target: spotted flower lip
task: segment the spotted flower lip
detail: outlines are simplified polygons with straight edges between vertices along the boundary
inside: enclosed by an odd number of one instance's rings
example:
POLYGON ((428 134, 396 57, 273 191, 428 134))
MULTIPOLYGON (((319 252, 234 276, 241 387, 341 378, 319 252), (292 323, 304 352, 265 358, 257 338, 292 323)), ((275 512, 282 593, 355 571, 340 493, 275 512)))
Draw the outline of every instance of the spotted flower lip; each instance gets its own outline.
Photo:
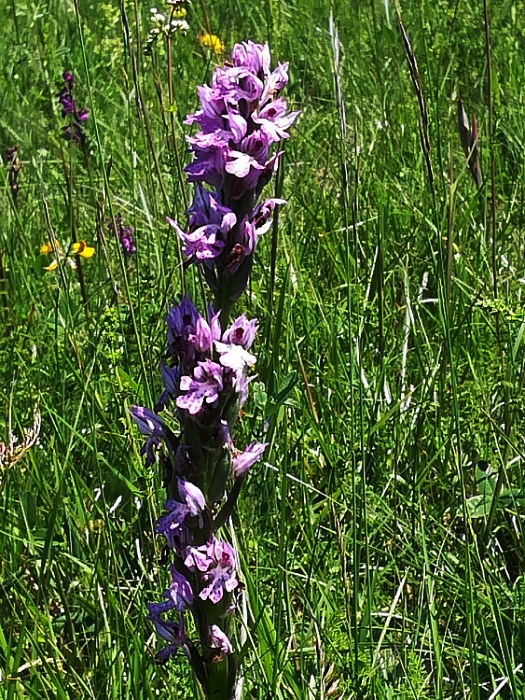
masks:
POLYGON ((193 377, 185 375, 180 379, 180 389, 186 393, 177 398, 177 406, 188 411, 191 415, 195 415, 201 411, 205 405, 212 407, 217 405, 220 393, 223 387, 223 368, 218 364, 207 358, 204 362, 199 362, 193 373, 193 377))
POLYGON ((236 574, 237 558, 236 550, 228 543, 213 537, 210 541, 200 547, 188 547, 186 551, 185 566, 191 571, 198 571, 200 580, 204 585, 198 594, 202 600, 210 599, 213 603, 218 603, 226 593, 232 592, 238 585, 236 574))

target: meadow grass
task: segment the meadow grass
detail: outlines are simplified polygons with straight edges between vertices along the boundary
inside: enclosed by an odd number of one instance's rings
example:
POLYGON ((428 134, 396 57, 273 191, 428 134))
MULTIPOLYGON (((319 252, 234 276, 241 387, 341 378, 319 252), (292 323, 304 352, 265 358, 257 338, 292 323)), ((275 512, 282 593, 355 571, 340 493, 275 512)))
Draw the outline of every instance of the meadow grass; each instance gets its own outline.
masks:
POLYGON ((194 1, 188 11, 189 32, 173 38, 171 75, 165 41, 159 40, 150 57, 143 51, 150 26, 150 4, 134 1, 5 0, 1 7, 0 145, 3 150, 0 240, 0 438, 6 444, 41 416, 40 439, 23 456, 3 458, 1 475, 0 697, 5 698, 198 698, 183 657, 159 668, 153 661, 159 643, 145 618, 146 605, 165 588, 166 574, 154 528, 163 500, 160 474, 144 467, 140 437, 125 409, 134 403, 152 406, 160 390, 159 364, 165 347, 165 313, 184 288, 201 299, 201 282, 192 268, 183 275, 179 246, 165 216, 182 219, 192 192, 180 172, 187 161, 184 116, 196 108, 196 86, 207 81, 218 59, 199 43, 198 35, 211 29, 230 48, 240 40, 269 41, 274 60, 289 61, 291 80, 285 96, 304 113, 289 139, 275 190, 289 202, 259 247, 246 310, 260 319, 257 376, 240 425, 241 434, 270 442, 265 461, 254 468, 244 488, 235 525, 247 594, 249 626, 240 652, 247 698, 524 698, 525 604, 523 531, 524 377, 523 263, 525 19, 516 0, 412 2, 316 0, 194 1), (61 137, 62 120, 55 99, 65 69, 75 73, 77 99, 89 108, 87 155, 61 137), (483 184, 478 190, 470 174, 457 129, 457 98, 478 117, 483 184), (51 274, 39 247, 54 236, 65 247, 76 238, 96 247, 95 257, 81 263, 82 276, 65 265, 51 274), (118 213, 135 228, 138 253, 127 262, 106 223, 118 213), (14 197, 4 149, 19 148, 18 192, 14 197), (420 70, 415 82, 410 73, 411 50, 420 70), (398 11, 410 43, 404 45, 398 11))

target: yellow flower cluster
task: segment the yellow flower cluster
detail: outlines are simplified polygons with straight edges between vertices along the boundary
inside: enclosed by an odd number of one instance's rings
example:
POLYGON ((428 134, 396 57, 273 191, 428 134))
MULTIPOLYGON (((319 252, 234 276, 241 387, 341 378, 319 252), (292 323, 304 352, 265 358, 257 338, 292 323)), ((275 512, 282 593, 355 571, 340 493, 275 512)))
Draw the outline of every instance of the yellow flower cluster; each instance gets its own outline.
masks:
MULTIPOLYGON (((59 267, 59 261, 66 261, 72 268, 76 268, 76 263, 72 256, 77 255, 87 259, 91 258, 95 253, 95 248, 87 244, 85 240, 81 240, 70 244, 68 251, 65 255, 62 249, 60 243, 56 242, 56 249, 57 257, 48 265, 43 268, 51 273, 59 267)), ((41 247, 40 252, 45 255, 49 254, 54 252, 54 248, 51 242, 45 242, 41 247)))
POLYGON ((224 44, 220 38, 213 34, 205 33, 198 36, 199 40, 202 46, 206 48, 210 49, 217 55, 222 54, 224 50, 224 44))

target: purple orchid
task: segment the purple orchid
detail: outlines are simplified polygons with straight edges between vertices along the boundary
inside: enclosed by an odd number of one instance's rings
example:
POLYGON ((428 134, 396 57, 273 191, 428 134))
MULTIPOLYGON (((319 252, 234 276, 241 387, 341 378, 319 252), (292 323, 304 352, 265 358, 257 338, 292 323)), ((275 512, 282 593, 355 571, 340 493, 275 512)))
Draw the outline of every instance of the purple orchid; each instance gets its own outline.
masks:
POLYGON ((278 199, 267 200, 263 205, 254 206, 262 189, 272 176, 282 155, 282 151, 271 154, 272 146, 289 137, 288 131, 300 113, 288 111, 287 101, 279 95, 288 82, 288 64, 279 64, 274 71, 270 70, 269 46, 246 42, 233 47, 231 66, 218 67, 214 73, 211 86, 201 86, 198 90, 201 109, 187 117, 186 124, 197 124, 201 129, 195 136, 186 137, 195 158, 186 168, 189 181, 197 184, 194 203, 187 212, 190 216, 188 230, 183 230, 173 219, 167 219, 183 242, 185 255, 192 261, 203 263, 207 281, 220 300, 235 300, 245 288, 251 268, 253 254, 259 238, 271 224, 271 218, 275 205, 285 203, 278 199), (209 191, 204 185, 215 189, 209 191))
POLYGON ((191 585, 183 575, 178 572, 172 563, 170 570, 172 578, 172 582, 170 586, 164 593, 164 597, 168 598, 169 602, 173 604, 173 608, 178 611, 182 611, 190 607, 193 603, 195 597, 191 585))
POLYGON ((204 362, 199 362, 193 373, 193 377, 189 376, 182 376, 180 382, 180 387, 185 393, 178 397, 176 402, 178 407, 188 411, 189 414, 193 416, 202 411, 204 406, 213 407, 217 406, 223 386, 223 368, 218 364, 207 358, 204 362))
POLYGON ((157 632, 165 641, 169 642, 169 645, 163 648, 156 656, 158 662, 162 664, 166 663, 171 657, 175 656, 179 648, 185 648, 187 643, 184 627, 184 618, 180 613, 177 621, 163 620, 159 615, 166 611, 166 606, 164 603, 156 604, 154 603, 147 606, 150 613, 147 619, 152 620, 157 632))
POLYGON ((108 226, 110 233, 118 238, 125 256, 130 256, 136 254, 136 245, 134 235, 135 231, 134 227, 125 225, 122 217, 119 213, 115 218, 114 223, 111 219, 108 223, 108 226))
POLYGON ((176 552, 182 552, 188 545, 192 543, 192 536, 191 531, 185 521, 190 511, 189 507, 170 498, 165 504, 164 509, 170 512, 167 515, 160 517, 157 523, 156 529, 157 533, 165 536, 169 547, 176 552))
MULTIPOLYGON (((300 112, 290 112, 281 92, 288 83, 288 63, 279 64, 272 70, 269 46, 248 41, 234 46, 230 62, 215 69, 211 84, 198 87, 200 109, 187 117, 186 124, 198 126, 195 134, 186 138, 194 158, 186 168, 188 182, 196 183, 187 229, 168 219, 182 243, 183 251, 189 262, 199 264, 216 301, 202 314, 192 300, 185 296, 167 314, 167 350, 162 363, 163 390, 154 411, 139 406, 129 409, 141 431, 148 439, 144 449, 149 466, 156 460, 164 466, 164 483, 168 494, 164 514, 158 520, 155 531, 164 538, 172 555, 170 586, 163 592, 164 602, 149 605, 149 618, 168 645, 156 656, 162 663, 182 649, 186 652, 205 697, 233 697, 237 669, 229 633, 239 584, 237 550, 217 535, 231 516, 246 474, 262 456, 267 444, 253 441, 242 451, 236 448, 232 433, 246 399, 256 358, 252 351, 259 325, 244 314, 229 323, 230 309, 248 285, 258 239, 270 229, 276 206, 286 204, 282 198, 261 199, 262 190, 270 180, 284 153, 276 145, 289 137, 289 130, 300 112), (192 614, 198 643, 186 639, 184 616, 192 614), (159 414, 169 409, 172 417, 166 421, 159 414), (178 424, 177 435, 167 426, 178 424)), ((68 113, 73 109, 80 123, 81 113, 64 98, 72 94, 73 77, 65 78, 67 89, 61 104, 68 113)), ((132 238, 133 229, 126 229, 118 216, 111 229, 123 241, 132 238)))
POLYGON ((61 117, 69 119, 69 124, 63 127, 63 134, 66 139, 76 143, 85 149, 87 145, 87 137, 83 126, 89 117, 89 110, 86 108, 78 108, 73 94, 74 84, 74 77, 71 71, 67 70, 61 75, 65 85, 56 94, 61 110, 61 117))
POLYGON ((178 487, 179 495, 183 503, 185 503, 188 508, 190 515, 196 516, 206 508, 206 501, 203 493, 196 485, 189 481, 178 479, 178 487))

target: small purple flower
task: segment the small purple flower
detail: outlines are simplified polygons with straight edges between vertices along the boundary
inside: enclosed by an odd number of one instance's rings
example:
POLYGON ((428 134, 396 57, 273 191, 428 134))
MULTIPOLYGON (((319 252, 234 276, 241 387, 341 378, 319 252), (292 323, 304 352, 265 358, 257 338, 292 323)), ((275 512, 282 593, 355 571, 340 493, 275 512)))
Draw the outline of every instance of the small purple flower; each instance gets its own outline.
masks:
POLYGON ((180 479, 178 479, 178 488, 180 499, 187 505, 190 516, 198 516, 206 507, 206 501, 203 493, 196 485, 191 482, 180 479))
POLYGON ((198 362, 198 366, 194 370, 193 377, 184 375, 180 381, 180 389, 186 393, 178 397, 176 402, 179 407, 188 411, 190 415, 195 415, 201 411, 204 405, 215 407, 218 403, 220 394, 223 388, 223 368, 211 360, 207 359, 202 362, 198 362))
POLYGON ((242 476, 261 458, 268 443, 262 443, 252 442, 246 449, 244 452, 236 452, 233 458, 233 469, 236 477, 242 476))
POLYGON ((164 592, 164 597, 168 598, 169 602, 173 604, 174 609, 178 611, 182 611, 190 607, 193 603, 195 597, 191 585, 183 575, 179 573, 173 564, 170 567, 170 571, 172 579, 171 586, 164 592))
POLYGON ((179 389, 180 373, 177 368, 170 368, 163 364, 162 364, 161 368, 164 385, 166 390, 171 396, 175 396, 178 392, 179 389))
POLYGON ((199 260, 219 257, 226 243, 228 233, 236 223, 236 215, 229 209, 220 204, 220 194, 207 191, 199 184, 196 189, 194 205, 187 211, 190 215, 189 232, 184 232, 174 220, 168 218, 168 222, 175 230, 185 245, 184 254, 190 258, 195 257, 199 260))
POLYGON ((215 347, 220 356, 220 363, 223 367, 228 368, 239 374, 245 372, 247 367, 250 367, 254 365, 256 360, 255 356, 251 354, 240 345, 229 344, 220 342, 216 342, 215 347))
POLYGON ((249 41, 236 44, 232 51, 231 57, 233 66, 245 68, 252 73, 258 76, 260 80, 264 80, 268 77, 270 70, 270 61, 271 61, 269 48, 267 44, 262 45, 249 41))
POLYGON ((158 604, 153 603, 147 605, 150 615, 146 618, 153 622, 157 632, 164 640, 169 642, 169 645, 160 651, 156 656, 157 661, 162 664, 167 662, 171 657, 176 655, 178 649, 186 647, 186 637, 184 627, 184 623, 182 614, 180 614, 177 622, 168 620, 164 620, 159 617, 165 610, 165 604, 162 603, 158 604))
POLYGON ((208 323, 202 316, 197 319, 195 326, 195 345, 198 351, 202 353, 207 353, 212 349, 214 342, 219 340, 221 335, 221 329, 219 319, 219 314, 214 314, 212 307, 209 307, 209 314, 210 322, 208 323))
POLYGON ((168 346, 170 354, 180 360, 186 359, 188 365, 192 365, 195 354, 195 342, 196 324, 201 315, 193 302, 187 297, 183 297, 180 303, 172 308, 169 312, 167 317, 168 331, 168 346))
POLYGON ((192 542, 191 532, 185 522, 186 518, 190 512, 188 506, 178 502, 173 499, 168 499, 164 507, 168 514, 159 518, 156 528, 157 533, 165 536, 169 547, 176 552, 180 552, 192 542))
POLYGON ((268 231, 271 226, 273 213, 276 205, 282 205, 286 204, 286 200, 278 198, 270 198, 259 204, 255 208, 250 218, 251 223, 254 225, 257 235, 258 236, 262 235, 268 231))
POLYGON ((141 406, 133 406, 128 409, 134 419, 140 431, 143 435, 150 436, 152 435, 161 438, 165 438, 169 430, 164 421, 152 410, 141 406))
POLYGON ((164 410, 169 399, 177 396, 179 390, 180 372, 179 367, 170 368, 163 364, 161 366, 162 377, 165 389, 162 393, 154 409, 156 413, 160 412, 164 410))
POLYGON ((209 644, 210 648, 219 650, 225 654, 231 654, 233 651, 232 645, 227 636, 220 628, 218 625, 211 625, 209 632, 209 644))
POLYGON ((207 585, 200 591, 199 596, 202 600, 210 599, 214 603, 218 603, 226 593, 232 592, 239 584, 236 576, 237 556, 235 549, 230 545, 213 537, 211 541, 199 547, 187 547, 186 553, 185 564, 191 571, 195 570, 199 571, 201 581, 207 585))
POLYGON ((134 235, 135 230, 134 227, 128 226, 124 224, 122 216, 120 214, 115 217, 115 223, 111 219, 108 224, 108 228, 112 234, 117 236, 121 245, 123 251, 125 255, 130 256, 136 253, 136 247, 134 235))
POLYGON ((249 350, 255 339, 258 328, 258 324, 256 319, 249 321, 244 313, 240 317, 238 317, 224 333, 222 339, 223 342, 242 346, 245 350, 249 350))

